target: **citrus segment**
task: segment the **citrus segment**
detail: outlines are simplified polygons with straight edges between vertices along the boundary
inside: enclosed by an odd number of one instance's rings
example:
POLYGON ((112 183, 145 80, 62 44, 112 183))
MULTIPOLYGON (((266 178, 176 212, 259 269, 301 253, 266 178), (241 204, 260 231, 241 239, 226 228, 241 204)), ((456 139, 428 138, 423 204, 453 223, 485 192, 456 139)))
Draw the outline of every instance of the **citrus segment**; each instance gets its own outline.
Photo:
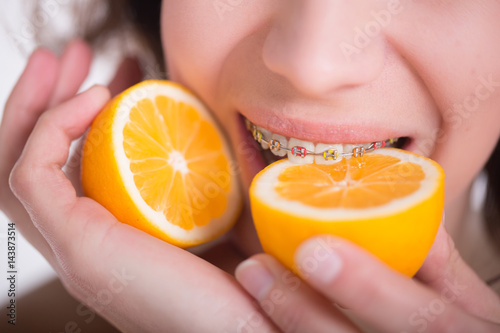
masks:
POLYGON ((428 159, 409 152, 396 149, 382 149, 358 158, 345 159, 333 165, 318 165, 314 164, 296 165, 287 160, 275 162, 262 171, 255 177, 250 190, 251 207, 255 225, 264 250, 277 258, 290 269, 297 270, 293 261, 294 252, 301 242, 314 235, 331 234, 346 238, 364 247, 396 270, 411 276, 418 270, 431 246, 441 219, 444 200, 444 173, 438 164, 428 159))
POLYGON ((385 158, 378 155, 369 155, 360 159, 345 159, 332 166, 311 164, 291 166, 283 171, 279 176, 275 189, 282 198, 292 200, 297 200, 319 208, 364 208, 381 205, 389 202, 396 198, 403 197, 415 192, 420 187, 420 183, 426 176, 419 165, 411 162, 402 162, 394 158, 389 157, 385 158))
POLYGON ((164 81, 146 81, 129 89, 113 99, 93 123, 86 140, 82 165, 82 182, 86 195, 101 203, 121 221, 137 227, 155 236, 180 246, 192 246, 211 240, 228 230, 234 222, 241 206, 241 202, 236 175, 231 173, 230 164, 231 155, 218 126, 204 106, 188 91, 175 83, 164 81), (104 136, 104 142, 97 144, 93 138, 104 136))

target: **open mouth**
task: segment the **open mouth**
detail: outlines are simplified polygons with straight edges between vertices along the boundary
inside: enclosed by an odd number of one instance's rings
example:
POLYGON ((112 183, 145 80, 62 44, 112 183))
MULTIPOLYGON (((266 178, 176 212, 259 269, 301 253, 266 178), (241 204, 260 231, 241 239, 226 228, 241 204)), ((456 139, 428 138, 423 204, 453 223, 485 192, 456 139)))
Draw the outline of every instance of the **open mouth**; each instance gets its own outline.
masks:
POLYGON ((374 141, 366 143, 353 144, 331 143, 316 143, 288 137, 274 133, 260 126, 254 124, 246 118, 242 116, 246 128, 255 141, 259 144, 262 156, 266 164, 268 165, 286 157, 292 162, 298 164, 308 164, 312 163, 321 164, 332 164, 336 163, 344 158, 355 158, 380 148, 390 147, 403 149, 408 146, 411 140, 409 137, 395 137, 380 141, 374 141))

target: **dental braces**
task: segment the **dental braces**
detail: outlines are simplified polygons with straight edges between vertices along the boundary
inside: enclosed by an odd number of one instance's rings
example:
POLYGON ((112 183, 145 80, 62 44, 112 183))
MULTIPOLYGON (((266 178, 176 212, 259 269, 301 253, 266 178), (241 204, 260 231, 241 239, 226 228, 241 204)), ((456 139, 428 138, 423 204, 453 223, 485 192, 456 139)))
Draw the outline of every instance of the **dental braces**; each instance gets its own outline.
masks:
POLYGON ((259 143, 267 144, 271 150, 275 152, 282 151, 289 152, 294 156, 304 158, 309 155, 316 156, 321 156, 326 160, 336 160, 340 157, 352 157, 356 158, 364 156, 364 154, 397 142, 399 138, 394 138, 383 141, 372 142, 366 146, 358 146, 353 148, 351 152, 344 152, 340 153, 335 149, 329 149, 322 152, 313 152, 301 146, 295 146, 291 148, 284 147, 279 140, 273 139, 266 139, 261 131, 259 131, 256 125, 252 123, 247 119, 245 119, 246 127, 252 134, 254 139, 259 143))

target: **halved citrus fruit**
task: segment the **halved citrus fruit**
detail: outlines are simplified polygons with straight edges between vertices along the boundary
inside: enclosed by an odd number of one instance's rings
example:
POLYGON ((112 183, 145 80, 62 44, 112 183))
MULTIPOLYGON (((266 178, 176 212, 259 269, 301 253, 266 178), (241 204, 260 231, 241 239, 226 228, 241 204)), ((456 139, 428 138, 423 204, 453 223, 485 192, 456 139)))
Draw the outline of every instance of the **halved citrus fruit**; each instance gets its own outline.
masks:
POLYGON ((421 266, 433 242, 442 217, 444 201, 444 172, 436 162, 413 153, 397 149, 388 148, 375 151, 362 157, 346 159, 331 165, 321 165, 311 164, 299 165, 283 160, 273 163, 259 173, 254 179, 250 189, 251 209, 258 235, 264 250, 274 256, 290 269, 297 271, 293 259, 296 248, 309 237, 321 234, 331 234, 346 238, 363 247, 396 270, 412 277, 421 266))
POLYGON ((239 213, 241 206, 241 195, 236 174, 233 169, 231 153, 219 127, 203 104, 189 91, 177 84, 166 81, 145 81, 127 90, 113 99, 95 119, 87 136, 83 151, 82 166, 82 183, 85 195, 97 201, 114 214, 119 221, 129 224, 161 239, 181 247, 194 246, 216 238, 231 228, 239 213))

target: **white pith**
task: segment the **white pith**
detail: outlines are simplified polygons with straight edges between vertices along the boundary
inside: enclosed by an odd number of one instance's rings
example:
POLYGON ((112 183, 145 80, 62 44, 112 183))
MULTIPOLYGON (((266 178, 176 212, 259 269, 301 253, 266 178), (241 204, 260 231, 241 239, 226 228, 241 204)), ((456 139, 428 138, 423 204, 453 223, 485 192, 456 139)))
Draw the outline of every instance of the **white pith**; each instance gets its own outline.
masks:
MULTIPOLYGON (((195 225, 193 229, 186 230, 169 222, 163 213, 155 210, 145 202, 135 184, 134 175, 130 168, 130 161, 127 157, 123 145, 124 138, 123 131, 125 126, 128 121, 131 108, 141 100, 146 98, 153 99, 159 95, 164 95, 174 99, 191 105, 200 113, 200 117, 210 123, 222 133, 219 126, 204 105, 197 99, 184 90, 172 84, 161 84, 155 81, 142 86, 141 90, 132 91, 121 99, 118 105, 113 124, 112 134, 115 151, 115 155, 119 168, 119 172, 127 192, 131 197, 137 208, 144 216, 166 234, 180 242, 184 242, 188 245, 195 244, 211 239, 228 226, 228 219, 232 220, 240 209, 240 193, 237 173, 231 172, 231 186, 230 191, 227 195, 227 210, 219 217, 211 220, 209 224, 200 227, 195 225)), ((170 158, 174 168, 183 174, 189 172, 184 157, 172 154, 170 158)), ((225 139, 221 138, 223 154, 230 160, 231 153, 225 139)))
MULTIPOLYGON (((432 161, 414 154, 407 154, 395 149, 382 149, 369 153, 392 156, 401 159, 401 162, 412 162, 420 165, 426 175, 425 179, 420 183, 420 188, 413 193, 403 198, 395 199, 389 203, 381 206, 363 209, 327 208, 320 208, 306 205, 298 201, 291 201, 283 198, 278 194, 274 188, 277 182, 278 177, 283 170, 296 164, 290 161, 285 161, 269 166, 264 173, 260 174, 258 180, 253 183, 255 196, 267 205, 281 211, 287 211, 296 216, 300 216, 306 218, 313 216, 317 219, 327 222, 338 220, 356 220, 374 218, 385 216, 390 213, 394 213, 404 211, 413 206, 416 202, 420 202, 431 196, 437 189, 441 175, 432 161)), ((345 184, 339 184, 339 188, 345 186, 345 184)))
POLYGON ((168 164, 172 165, 173 169, 182 173, 182 174, 186 174, 189 173, 189 169, 187 165, 187 162, 182 153, 177 151, 173 151, 170 155, 169 157, 168 164))

